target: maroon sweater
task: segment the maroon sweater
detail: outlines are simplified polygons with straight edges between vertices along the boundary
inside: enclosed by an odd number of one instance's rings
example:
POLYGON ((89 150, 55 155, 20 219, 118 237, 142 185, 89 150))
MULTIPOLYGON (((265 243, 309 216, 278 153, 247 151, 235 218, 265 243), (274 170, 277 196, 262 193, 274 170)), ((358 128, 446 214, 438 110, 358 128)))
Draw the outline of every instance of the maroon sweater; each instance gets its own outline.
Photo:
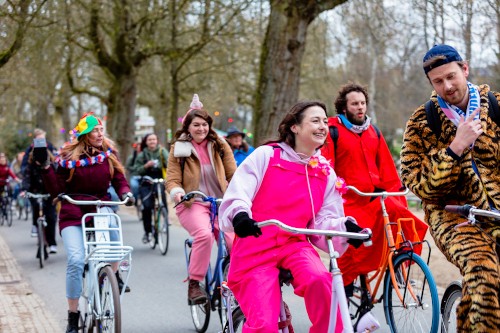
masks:
POLYGON ((1 190, 3 190, 3 187, 7 182, 7 180, 9 177, 16 178, 16 176, 9 167, 8 165, 0 165, 0 185, 2 188, 1 190))
MULTIPOLYGON (((71 182, 66 182, 70 175, 70 170, 62 167, 58 167, 56 172, 52 166, 43 172, 43 180, 47 190, 54 197, 61 193, 69 195, 76 200, 111 200, 107 191, 110 184, 114 187, 120 199, 123 194, 129 192, 130 188, 124 175, 115 169, 112 178, 109 169, 109 159, 105 159, 103 163, 82 167, 76 167, 71 182)), ((78 206, 62 201, 59 216, 59 225, 60 231, 68 226, 80 225, 82 216, 87 213, 96 211, 95 206, 78 206)))

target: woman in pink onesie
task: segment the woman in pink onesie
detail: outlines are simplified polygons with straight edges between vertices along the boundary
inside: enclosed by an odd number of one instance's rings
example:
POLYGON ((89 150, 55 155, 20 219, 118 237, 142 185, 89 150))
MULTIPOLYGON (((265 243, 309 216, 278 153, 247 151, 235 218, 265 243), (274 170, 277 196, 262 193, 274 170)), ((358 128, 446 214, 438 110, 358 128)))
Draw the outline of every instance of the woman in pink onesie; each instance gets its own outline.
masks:
MULTIPOLYGON (((237 169, 223 199, 220 210, 222 231, 235 231, 237 236, 233 245, 228 282, 247 320, 242 332, 278 332, 277 319, 279 315, 280 289, 278 282, 279 267, 290 270, 293 276, 292 284, 296 295, 304 297, 307 312, 312 323, 310 332, 323 333, 328 331, 332 277, 309 241, 323 249, 327 248, 324 237, 307 240, 306 236, 292 234, 274 227, 258 228, 254 222, 270 219, 277 219, 293 227, 337 230, 345 231, 357 226, 351 219, 344 216, 342 197, 335 185, 338 178, 318 150, 324 143, 328 132, 326 106, 319 101, 306 101, 295 104, 279 125, 279 138, 255 150, 237 169)), ((345 238, 334 239, 336 250, 343 254, 347 247, 345 238)))
MULTIPOLYGON (((182 127, 175 133, 175 141, 171 148, 168 163, 166 188, 174 202, 178 203, 184 194, 191 191, 198 190, 210 196, 218 198, 222 197, 236 169, 236 164, 231 148, 225 140, 219 137, 212 127, 212 119, 206 111, 202 109, 203 105, 195 93, 189 109, 183 120, 182 127)), ((210 260, 211 250, 216 236, 212 232, 210 221, 210 210, 209 203, 203 203, 200 198, 183 203, 176 207, 176 213, 182 226, 186 229, 194 240, 189 268, 188 304, 203 304, 208 299, 205 293, 198 283, 203 280, 207 272, 210 260)), ((234 235, 226 232, 225 237, 227 247, 231 248, 234 235)), ((215 232, 218 233, 218 222, 215 220, 215 232)))

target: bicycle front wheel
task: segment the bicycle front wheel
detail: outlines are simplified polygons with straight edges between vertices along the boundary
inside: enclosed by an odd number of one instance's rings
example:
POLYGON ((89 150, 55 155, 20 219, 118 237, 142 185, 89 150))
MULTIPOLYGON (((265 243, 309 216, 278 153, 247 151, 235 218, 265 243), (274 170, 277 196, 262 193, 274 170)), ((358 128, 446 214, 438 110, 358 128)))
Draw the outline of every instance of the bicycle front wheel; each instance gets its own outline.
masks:
POLYGON ((12 225, 13 218, 12 209, 12 204, 10 200, 9 200, 7 204, 6 215, 7 226, 8 225, 10 228, 12 225))
POLYGON ((44 222, 43 218, 38 218, 37 222, 38 236, 38 251, 37 256, 39 260, 40 269, 44 267, 44 262, 46 258, 46 254, 47 252, 45 244, 44 226, 44 222))
POLYGON ((426 333, 437 333, 439 325, 439 300, 436 285, 433 277, 427 265, 422 258, 414 253, 401 253, 393 261, 397 283, 396 287, 392 282, 389 270, 386 273, 384 283, 384 310, 387 322, 390 328, 392 333, 411 333, 415 332, 426 333), (397 293, 398 289, 403 298, 402 302, 397 293))
MULTIPOLYGON (((242 331, 243 326, 246 320, 246 319, 239 306, 232 311, 232 332, 237 333, 241 333, 242 331)), ((230 327, 229 324, 229 320, 225 325, 223 331, 223 333, 231 333, 230 327)))
POLYGON ((159 212, 157 219, 157 231, 158 243, 161 254, 165 256, 168 251, 169 241, 169 235, 168 212, 166 207, 162 207, 159 212))
POLYGON ((155 249, 157 244, 158 244, 158 231, 157 226, 155 220, 156 214, 156 210, 153 209, 151 215, 151 237, 149 241, 150 248, 154 250, 155 249))
POLYGON ((457 280, 452 282, 446 289, 441 302, 442 329, 441 332, 446 333, 457 332, 457 308, 461 300, 462 296, 462 282, 457 280))
POLYGON ((101 312, 97 317, 97 327, 99 332, 108 332, 121 333, 121 310, 119 289, 115 274, 110 266, 105 266, 99 271, 98 282, 100 297, 100 304, 101 312))

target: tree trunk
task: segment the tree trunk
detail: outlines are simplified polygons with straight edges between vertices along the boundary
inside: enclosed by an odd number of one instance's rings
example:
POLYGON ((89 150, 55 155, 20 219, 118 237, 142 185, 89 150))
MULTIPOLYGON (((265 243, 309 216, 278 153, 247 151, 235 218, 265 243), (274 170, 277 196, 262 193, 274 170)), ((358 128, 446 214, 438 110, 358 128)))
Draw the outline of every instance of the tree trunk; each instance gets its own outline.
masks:
POLYGON ((260 144, 264 140, 276 133, 279 123, 290 107, 297 101, 299 93, 300 76, 301 64, 305 50, 307 30, 310 21, 300 17, 298 12, 287 13, 289 16, 276 5, 272 5, 268 28, 263 45, 256 101, 254 123, 254 144, 260 144))
POLYGON ((307 30, 310 23, 322 12, 333 8, 347 0, 316 1, 302 0, 270 0, 271 11, 268 26, 262 48, 255 101, 255 112, 253 121, 254 133, 254 144, 259 144, 264 140, 276 134, 279 123, 290 107, 298 101, 301 67, 306 45, 307 30))
POLYGON ((109 93, 109 100, 107 118, 107 128, 109 136, 115 141, 118 147, 120 160, 124 163, 131 150, 131 145, 134 140, 134 132, 136 100, 137 93, 136 80, 136 74, 133 70, 132 73, 122 76, 114 81, 109 93))

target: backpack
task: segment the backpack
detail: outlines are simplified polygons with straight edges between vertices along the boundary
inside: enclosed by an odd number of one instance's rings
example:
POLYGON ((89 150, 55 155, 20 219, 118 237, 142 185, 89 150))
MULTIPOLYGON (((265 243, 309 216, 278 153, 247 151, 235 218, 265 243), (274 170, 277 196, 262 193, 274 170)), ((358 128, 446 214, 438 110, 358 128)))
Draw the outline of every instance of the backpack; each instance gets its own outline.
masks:
MULTIPOLYGON (((441 120, 438 113, 436 112, 436 108, 435 104, 432 100, 428 100, 425 104, 425 110, 427 118, 428 124, 431 129, 436 136, 436 138, 439 138, 441 131, 441 120)), ((493 93, 490 90, 488 93, 488 114, 491 119, 500 127, 500 112, 499 105, 498 101, 493 93)))
MULTIPOLYGON (((329 132, 334 144, 335 151, 336 153, 337 147, 337 143, 339 135, 338 128, 335 126, 329 126, 329 132)), ((377 126, 376 126, 373 124, 371 124, 375 130, 377 134, 378 139, 380 139, 381 135, 381 133, 377 126)))

